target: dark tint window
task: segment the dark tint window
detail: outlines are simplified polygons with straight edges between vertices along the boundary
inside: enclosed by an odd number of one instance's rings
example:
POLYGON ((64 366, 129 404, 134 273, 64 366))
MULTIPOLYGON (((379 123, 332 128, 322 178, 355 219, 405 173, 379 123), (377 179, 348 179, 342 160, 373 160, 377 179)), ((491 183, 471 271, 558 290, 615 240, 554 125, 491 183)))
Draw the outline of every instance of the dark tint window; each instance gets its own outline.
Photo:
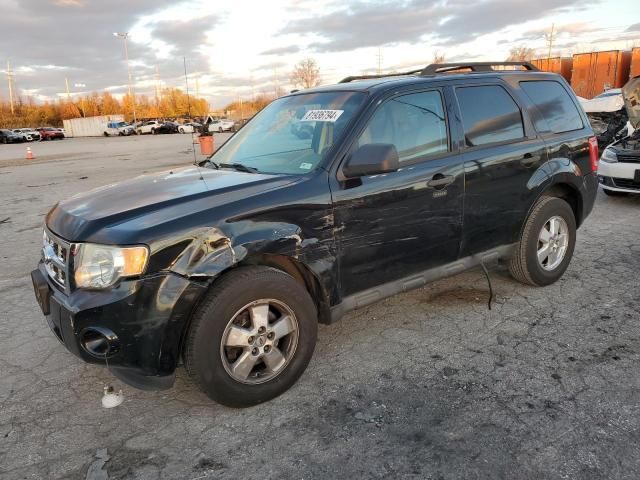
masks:
POLYGON ((465 133, 465 141, 467 146, 475 146, 518 139, 524 137, 524 131, 521 113, 517 105, 503 87, 497 86, 479 86, 475 87, 468 87, 456 88, 456 94, 460 107, 465 133))
POLYGON ((568 93, 558 82, 552 81, 529 81, 520 83, 521 88, 535 104, 542 115, 544 119, 536 119, 535 124, 536 130, 541 131, 551 131, 554 133, 560 133, 574 130, 583 129, 583 124, 580 115, 576 107, 568 93))
POLYGON ((408 162, 448 151, 448 138, 442 98, 438 91, 430 91, 397 97, 385 102, 374 114, 358 141, 358 146, 374 143, 385 143, 395 145, 401 162, 408 162))

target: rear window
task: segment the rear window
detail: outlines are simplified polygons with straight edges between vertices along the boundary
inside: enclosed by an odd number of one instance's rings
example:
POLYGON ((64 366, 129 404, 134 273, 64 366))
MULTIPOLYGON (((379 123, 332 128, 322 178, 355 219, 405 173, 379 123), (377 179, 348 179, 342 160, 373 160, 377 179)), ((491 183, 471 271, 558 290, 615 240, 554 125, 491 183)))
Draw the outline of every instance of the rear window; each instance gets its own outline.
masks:
POLYGON ((456 94, 459 103, 465 134, 465 144, 470 147, 514 140, 524 138, 524 130, 521 113, 517 105, 505 89, 497 85, 487 85, 485 86, 463 87, 456 88, 456 94))
POLYGON ((535 127, 539 132, 550 131, 556 134, 581 129, 584 127, 579 111, 566 90, 558 82, 550 81, 532 81, 520 82, 520 86, 538 109, 542 117, 534 120, 535 127))

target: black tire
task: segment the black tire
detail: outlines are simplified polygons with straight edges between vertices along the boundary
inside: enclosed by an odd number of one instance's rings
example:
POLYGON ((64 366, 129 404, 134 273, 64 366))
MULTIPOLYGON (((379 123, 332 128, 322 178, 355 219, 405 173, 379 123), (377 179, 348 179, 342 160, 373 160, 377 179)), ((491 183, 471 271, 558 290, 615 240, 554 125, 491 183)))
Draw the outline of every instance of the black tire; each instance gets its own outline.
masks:
POLYGON ((3 138, 2 141, 3 144, 7 144, 8 142, 7 138, 3 138))
POLYGON ((151 133, 154 135, 158 133, 157 132, 156 129, 151 129, 151 133))
POLYGON ((247 407, 273 399, 291 387, 305 370, 313 354, 317 337, 317 312, 313 301, 304 286, 289 275, 272 267, 241 267, 227 274, 215 283, 195 312, 187 334, 183 354, 186 369, 200 389, 215 401, 230 407, 247 407), (259 299, 274 299, 287 305, 296 317, 298 329, 297 344, 287 365, 273 379, 257 384, 242 383, 234 378, 225 370, 220 349, 226 327, 236 313, 251 302, 259 299))
POLYGON ((223 133, 223 129, 224 128, 220 127, 219 126, 218 133, 223 133))
POLYGON ((628 192, 624 192, 616 191, 605 189, 604 188, 602 189, 607 196, 618 197, 628 196, 628 192))
POLYGON ((105 137, 109 137, 109 136, 108 132, 104 131, 106 132, 103 132, 103 134, 105 137))
POLYGON ((576 222, 573 210, 565 200, 556 197, 542 196, 534 206, 524 226, 521 238, 509 263, 509 269, 512 276, 517 280, 523 283, 536 286, 545 286, 556 282, 564 273, 568 267, 574 251, 576 238, 576 222), (568 228, 568 243, 566 251, 560 264, 552 270, 546 270, 539 262, 537 256, 539 235, 546 223, 554 216, 560 217, 565 221, 568 228))
POLYGON ((179 131, 180 134, 184 134, 185 132, 183 128, 180 128, 179 131))

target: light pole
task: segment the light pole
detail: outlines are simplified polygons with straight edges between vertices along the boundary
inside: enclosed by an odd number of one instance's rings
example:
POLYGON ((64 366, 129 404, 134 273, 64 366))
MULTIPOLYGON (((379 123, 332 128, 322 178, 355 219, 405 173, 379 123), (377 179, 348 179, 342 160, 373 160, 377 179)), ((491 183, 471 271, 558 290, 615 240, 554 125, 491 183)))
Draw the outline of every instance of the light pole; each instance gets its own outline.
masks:
POLYGON ((128 93, 132 101, 133 115, 134 123, 138 122, 137 121, 136 114, 136 106, 135 89, 132 83, 132 78, 129 60, 128 55, 127 42, 129 34, 128 32, 121 33, 117 32, 112 33, 115 37, 119 37, 123 39, 124 43, 124 47, 125 57, 127 65, 128 77, 128 93))

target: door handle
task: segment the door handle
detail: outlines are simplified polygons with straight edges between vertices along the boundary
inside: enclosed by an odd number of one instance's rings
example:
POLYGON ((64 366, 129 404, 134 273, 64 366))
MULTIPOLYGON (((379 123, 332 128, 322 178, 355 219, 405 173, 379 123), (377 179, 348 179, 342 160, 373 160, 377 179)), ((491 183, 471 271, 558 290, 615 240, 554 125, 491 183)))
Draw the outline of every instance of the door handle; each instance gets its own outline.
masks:
POLYGON ((455 178, 451 175, 435 174, 431 180, 427 182, 427 186, 431 188, 440 189, 444 188, 453 182, 455 178))

